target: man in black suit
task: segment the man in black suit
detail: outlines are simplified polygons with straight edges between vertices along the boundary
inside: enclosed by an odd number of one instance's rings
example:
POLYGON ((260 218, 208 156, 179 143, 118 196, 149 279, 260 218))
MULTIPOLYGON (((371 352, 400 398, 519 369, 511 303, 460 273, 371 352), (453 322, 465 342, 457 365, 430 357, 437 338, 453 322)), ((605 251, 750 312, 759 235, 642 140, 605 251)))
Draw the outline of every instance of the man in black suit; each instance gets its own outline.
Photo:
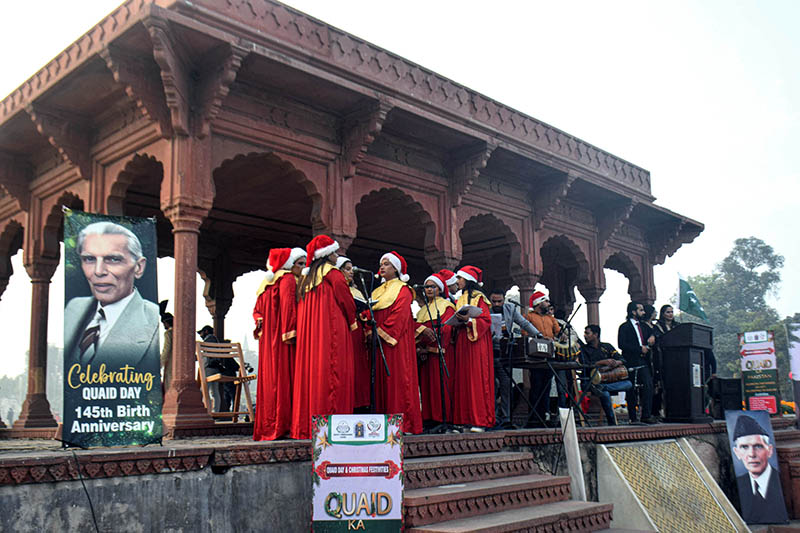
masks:
POLYGON ((744 414, 738 417, 735 427, 733 439, 734 443, 733 452, 749 472, 736 478, 740 497, 742 519, 749 524, 787 522, 788 519, 778 473, 769 463, 769 459, 773 456, 774 448, 767 433, 754 418, 744 414))
POLYGON ((626 321, 620 325, 618 332, 618 345, 629 369, 636 368, 630 372, 630 379, 635 386, 627 395, 627 401, 630 423, 635 424, 640 419, 642 423, 649 424, 658 423, 652 415, 653 383, 651 367, 651 352, 655 339, 647 325, 641 322, 644 317, 645 313, 642 303, 630 302, 627 307, 627 314, 626 321), (636 406, 640 407, 641 419, 637 415, 636 406), (641 393, 637 389, 636 384, 641 385, 641 393))

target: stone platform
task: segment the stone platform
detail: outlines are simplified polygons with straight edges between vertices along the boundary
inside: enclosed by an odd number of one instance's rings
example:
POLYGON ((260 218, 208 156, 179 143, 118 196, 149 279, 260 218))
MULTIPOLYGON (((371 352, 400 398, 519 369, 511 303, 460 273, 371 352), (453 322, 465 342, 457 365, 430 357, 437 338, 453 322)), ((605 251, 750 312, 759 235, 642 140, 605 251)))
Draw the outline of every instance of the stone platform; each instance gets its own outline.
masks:
MULTIPOLYGON (((138 530, 215 531, 250 530, 266 523, 287 525, 280 530, 307 530, 310 518, 308 461, 311 453, 310 441, 254 442, 247 437, 236 435, 165 440, 163 446, 81 450, 63 450, 57 441, 38 439, 0 441, 0 530, 33 531, 56 529, 93 528, 88 503, 91 498, 99 524, 107 528, 111 522, 123 531, 139 524, 138 530), (225 495, 226 505, 198 506, 198 500, 207 501, 215 494, 225 495)), ((608 528, 614 510, 607 504, 571 501, 559 429, 532 429, 463 434, 405 436, 404 441, 404 466, 406 473, 405 524, 408 531, 593 531, 608 528)), ((724 421, 698 425, 674 424, 588 428, 578 430, 588 498, 596 501, 595 444, 687 437, 731 501, 736 501, 724 421)), ((773 419, 786 494, 791 496, 792 468, 799 469, 800 432, 793 429, 794 418, 773 419)))

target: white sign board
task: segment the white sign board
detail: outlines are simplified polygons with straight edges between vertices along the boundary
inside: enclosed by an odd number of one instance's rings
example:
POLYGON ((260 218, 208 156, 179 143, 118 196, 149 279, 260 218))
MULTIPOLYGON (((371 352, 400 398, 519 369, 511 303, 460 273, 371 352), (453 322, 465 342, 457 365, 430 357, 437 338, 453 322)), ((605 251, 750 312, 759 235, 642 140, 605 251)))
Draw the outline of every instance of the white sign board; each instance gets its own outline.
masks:
POLYGON ((403 506, 402 433, 402 415, 363 414, 359 415, 331 415, 314 417, 312 423, 313 531, 318 532, 333 532, 361 530, 387 532, 401 530, 403 506))

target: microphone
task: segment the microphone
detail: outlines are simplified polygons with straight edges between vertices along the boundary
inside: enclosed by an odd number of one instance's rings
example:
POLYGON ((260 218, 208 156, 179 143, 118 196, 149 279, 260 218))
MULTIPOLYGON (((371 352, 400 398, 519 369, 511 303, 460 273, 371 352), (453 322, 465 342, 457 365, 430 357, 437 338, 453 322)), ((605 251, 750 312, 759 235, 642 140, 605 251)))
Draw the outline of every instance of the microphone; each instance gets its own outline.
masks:
POLYGON ((371 271, 354 266, 353 265, 352 270, 354 274, 359 274, 369 276, 374 276, 377 280, 380 276, 377 274, 375 274, 371 271))

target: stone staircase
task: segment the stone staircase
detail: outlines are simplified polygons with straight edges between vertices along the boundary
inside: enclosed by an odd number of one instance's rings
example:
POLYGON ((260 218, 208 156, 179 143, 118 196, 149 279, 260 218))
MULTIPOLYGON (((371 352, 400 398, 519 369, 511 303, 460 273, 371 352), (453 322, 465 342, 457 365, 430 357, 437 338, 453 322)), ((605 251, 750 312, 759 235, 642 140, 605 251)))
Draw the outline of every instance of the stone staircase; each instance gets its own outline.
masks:
POLYGON ((406 532, 430 533, 569 531, 598 531, 608 528, 611 520, 612 505, 570 500, 570 481, 568 477, 535 474, 532 453, 503 451, 503 432, 491 433, 436 436, 409 436, 405 438, 405 485, 404 516, 406 532))

